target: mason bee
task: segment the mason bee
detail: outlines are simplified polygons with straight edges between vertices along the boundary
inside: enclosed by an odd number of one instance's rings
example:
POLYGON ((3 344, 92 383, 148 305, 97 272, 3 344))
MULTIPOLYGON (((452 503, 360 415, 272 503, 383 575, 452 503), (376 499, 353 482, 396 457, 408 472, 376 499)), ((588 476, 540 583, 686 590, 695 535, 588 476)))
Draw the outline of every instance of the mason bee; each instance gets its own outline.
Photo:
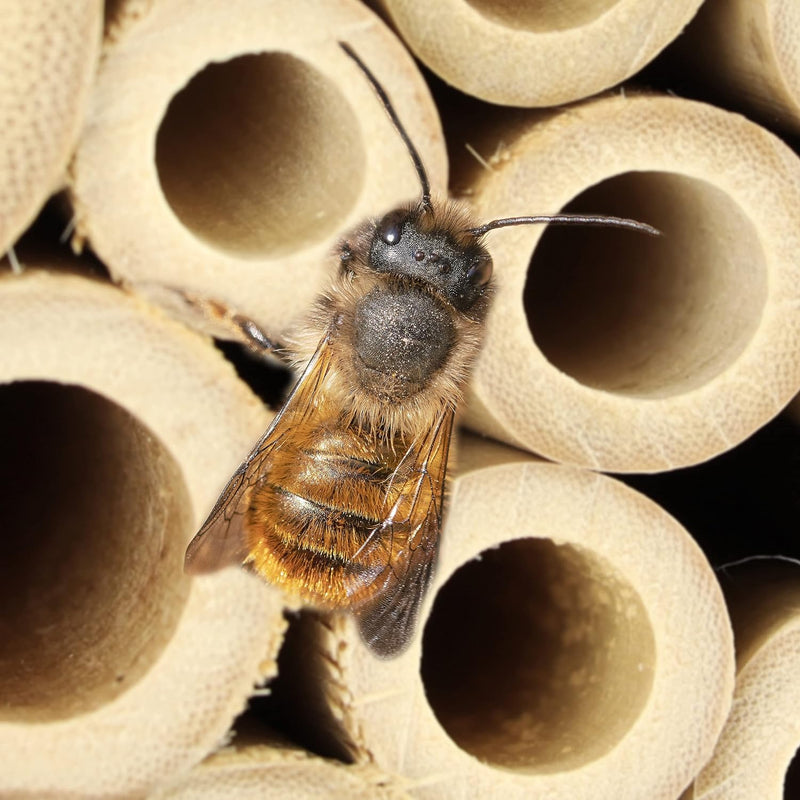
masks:
MULTIPOLYGON (((487 232, 504 226, 545 222, 615 225, 653 233, 653 229, 636 221, 607 217, 561 215, 514 217, 476 225, 452 201, 433 202, 425 167, 380 84, 348 44, 340 44, 374 88, 413 160, 421 185, 421 200, 364 223, 340 244, 335 274, 288 349, 303 371, 282 409, 227 485, 203 526, 188 546, 185 562, 188 573, 209 572, 231 563, 244 564, 268 581, 320 609, 349 611, 356 617, 363 639, 375 654, 386 657, 400 653, 411 640, 418 610, 434 566, 442 520, 449 447, 457 408, 480 346, 493 291, 492 259, 482 240, 487 232)), ((270 341, 253 322, 233 315, 228 320, 258 348, 269 349, 270 341)))

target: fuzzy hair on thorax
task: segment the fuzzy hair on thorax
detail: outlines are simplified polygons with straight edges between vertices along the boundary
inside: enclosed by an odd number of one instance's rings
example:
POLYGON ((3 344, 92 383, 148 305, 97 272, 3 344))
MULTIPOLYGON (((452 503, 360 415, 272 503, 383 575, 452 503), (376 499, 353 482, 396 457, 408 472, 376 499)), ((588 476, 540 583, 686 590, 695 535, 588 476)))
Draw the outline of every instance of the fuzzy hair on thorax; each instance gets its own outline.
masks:
MULTIPOLYGON (((365 222, 344 239, 336 253, 338 263, 333 266, 334 274, 328 287, 319 297, 306 317, 291 333, 287 340, 295 365, 301 370, 313 356, 325 336, 329 337, 332 365, 323 388, 339 404, 346 419, 366 429, 381 430, 390 435, 408 435, 431 423, 446 405, 456 409, 462 400, 464 388, 482 344, 485 318, 492 294, 491 282, 471 309, 459 311, 431 286, 414 280, 414 290, 429 293, 438 306, 445 310, 452 324, 446 355, 440 365, 426 377, 417 390, 405 396, 393 390, 392 375, 387 375, 384 390, 377 391, 364 385, 363 370, 355 344, 355 316, 360 302, 372 292, 391 291, 409 283, 410 279, 392 273, 376 272, 369 263, 370 244, 376 233, 378 221, 373 219, 365 222)), ((464 210, 449 201, 417 219, 431 231, 448 235, 457 246, 476 248, 475 237, 467 231, 471 222, 464 210)), ((408 206, 409 213, 414 213, 415 207, 408 206)))

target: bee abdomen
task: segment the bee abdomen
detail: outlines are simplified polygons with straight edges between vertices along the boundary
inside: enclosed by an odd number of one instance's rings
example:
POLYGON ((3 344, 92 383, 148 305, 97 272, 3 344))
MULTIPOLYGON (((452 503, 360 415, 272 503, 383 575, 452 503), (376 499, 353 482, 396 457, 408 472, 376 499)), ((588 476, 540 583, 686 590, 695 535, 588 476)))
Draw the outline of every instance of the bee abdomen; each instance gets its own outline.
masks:
MULTIPOLYGON (((363 573, 384 566, 387 560, 386 543, 379 534, 385 513, 387 479, 392 470, 351 452, 361 444, 357 438, 334 434, 329 437, 321 437, 308 449, 282 451, 265 481, 254 487, 246 526, 256 565, 276 583, 283 583, 282 577, 295 572, 294 563, 314 564, 313 574, 327 574, 326 598, 309 597, 317 602, 332 602, 331 593, 341 593, 343 603, 349 591, 348 586, 363 584, 363 573)), ((310 594, 307 584, 301 594, 310 594)))
POLYGON ((269 485, 272 492, 273 523, 277 534, 285 546, 292 546, 311 552, 328 555, 341 562, 352 560, 360 549, 364 549, 380 524, 378 520, 347 508, 339 508, 279 486, 269 485))

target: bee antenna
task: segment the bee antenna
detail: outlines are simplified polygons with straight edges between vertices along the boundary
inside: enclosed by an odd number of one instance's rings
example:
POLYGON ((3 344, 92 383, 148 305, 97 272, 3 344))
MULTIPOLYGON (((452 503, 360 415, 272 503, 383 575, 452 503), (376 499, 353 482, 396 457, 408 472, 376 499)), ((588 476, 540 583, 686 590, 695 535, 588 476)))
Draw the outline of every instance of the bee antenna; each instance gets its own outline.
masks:
POLYGON ((582 225, 622 228, 636 231, 653 236, 661 236, 661 231, 650 225, 633 219, 602 215, 564 214, 538 215, 514 217, 497 219, 466 231, 476 236, 482 236, 488 232, 495 229, 519 225, 547 223, 557 225, 577 224, 582 225))
POLYGON ((388 96, 382 86, 374 75, 348 43, 340 41, 339 45, 343 50, 356 64, 371 84, 395 128, 401 137, 412 160, 422 188, 421 204, 425 210, 432 210, 430 185, 428 177, 420 156, 399 118, 388 96))

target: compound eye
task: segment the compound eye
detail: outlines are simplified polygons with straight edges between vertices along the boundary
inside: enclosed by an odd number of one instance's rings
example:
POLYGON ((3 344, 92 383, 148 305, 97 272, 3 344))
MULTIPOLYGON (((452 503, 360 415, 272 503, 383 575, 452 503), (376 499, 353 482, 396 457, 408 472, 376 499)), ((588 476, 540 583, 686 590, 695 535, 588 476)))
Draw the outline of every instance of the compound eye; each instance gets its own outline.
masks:
POLYGON ((477 288, 482 288, 490 281, 493 271, 493 264, 490 257, 484 256, 475 260, 469 269, 467 275, 467 279, 471 285, 477 288))
POLYGON ((407 216, 405 212, 399 210, 395 210, 384 216, 377 226, 377 234, 384 243, 391 246, 395 245, 400 241, 407 216))

